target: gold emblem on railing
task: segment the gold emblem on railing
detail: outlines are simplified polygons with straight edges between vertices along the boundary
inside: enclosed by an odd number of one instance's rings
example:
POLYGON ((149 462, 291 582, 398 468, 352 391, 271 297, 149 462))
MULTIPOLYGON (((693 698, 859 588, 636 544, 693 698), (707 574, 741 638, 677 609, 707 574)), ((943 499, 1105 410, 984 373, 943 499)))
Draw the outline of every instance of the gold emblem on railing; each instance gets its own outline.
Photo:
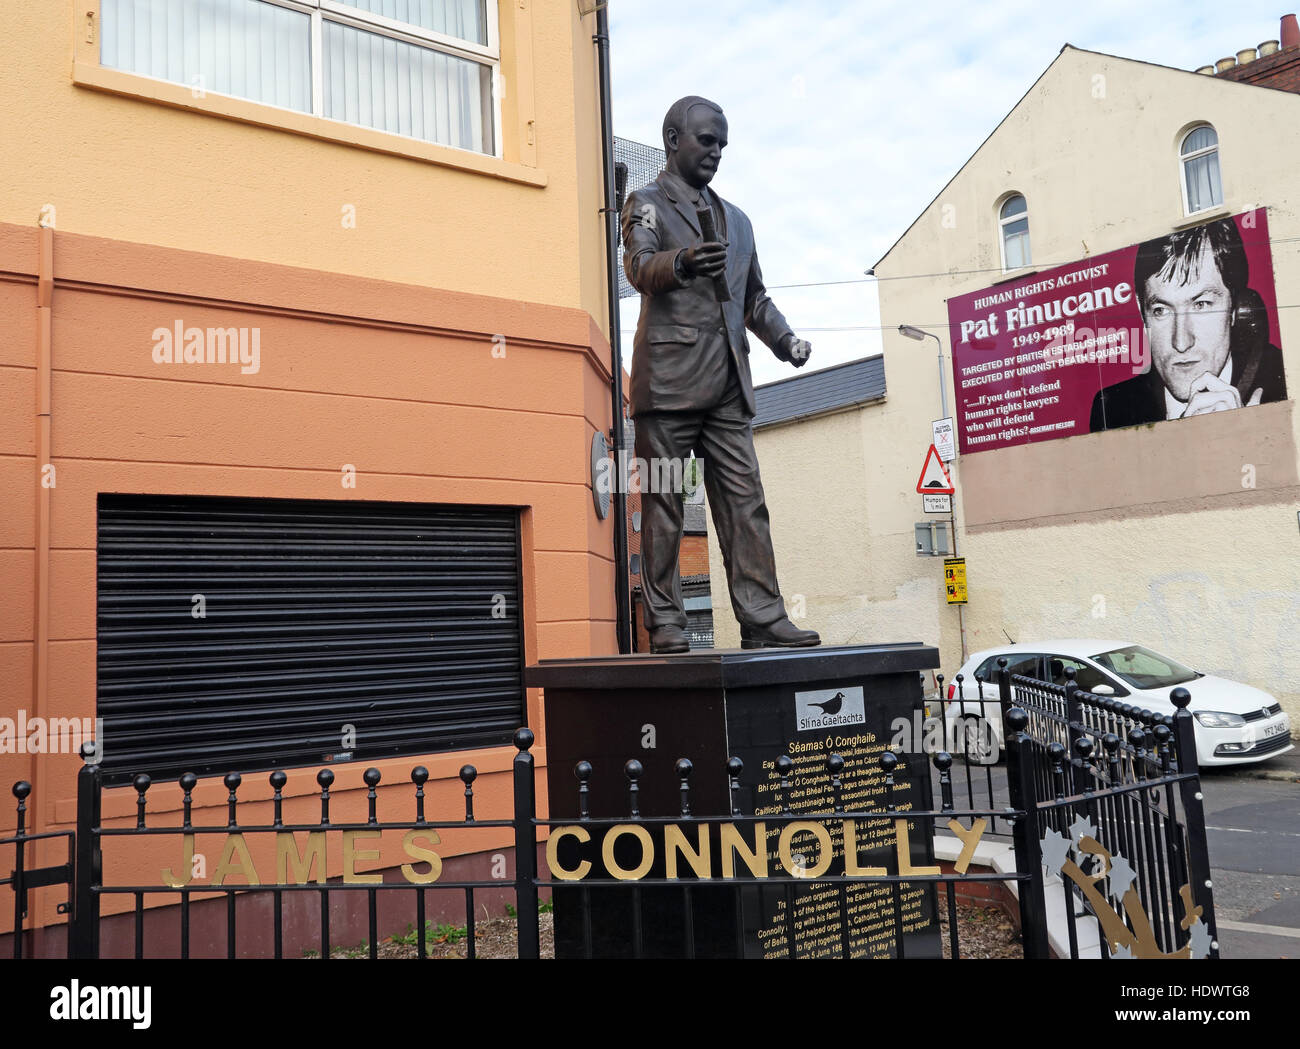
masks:
POLYGON ((1159 958, 1186 959, 1207 957, 1213 945, 1212 935, 1202 919, 1203 907, 1194 905, 1190 884, 1185 884, 1179 889, 1184 915, 1179 928, 1190 933, 1187 942, 1176 951, 1161 951, 1151 921, 1142 904, 1136 885, 1138 874, 1124 856, 1112 853, 1096 839, 1094 826, 1084 817, 1079 817, 1070 827, 1071 839, 1050 828, 1041 842, 1043 864, 1051 874, 1061 874, 1075 883, 1085 896, 1105 935, 1111 956, 1115 958, 1159 958), (1086 873, 1081 866, 1088 856, 1101 860, 1086 873), (1108 896, 1120 899, 1124 918, 1111 906, 1108 896), (1108 879, 1108 893, 1104 894, 1098 886, 1103 879, 1108 879))

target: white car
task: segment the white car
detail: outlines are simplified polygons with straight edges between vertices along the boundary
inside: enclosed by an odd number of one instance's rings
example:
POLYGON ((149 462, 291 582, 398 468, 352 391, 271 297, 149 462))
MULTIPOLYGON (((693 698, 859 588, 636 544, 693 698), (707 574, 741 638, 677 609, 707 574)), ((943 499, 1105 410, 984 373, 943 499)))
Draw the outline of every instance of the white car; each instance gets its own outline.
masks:
POLYGON ((1141 709, 1172 716, 1177 710, 1168 695, 1179 685, 1190 693, 1198 762, 1201 767, 1254 763, 1293 750, 1290 720, 1275 697, 1256 688, 1198 672, 1142 646, 1123 641, 1073 639, 1009 645, 973 654, 960 670, 963 681, 948 684, 944 712, 955 755, 965 750, 969 763, 995 764, 1003 745, 997 674, 999 657, 1006 656, 1010 673, 1065 685, 1065 670, 1073 668, 1078 687, 1099 695, 1114 696, 1141 709), (987 719, 987 730, 978 731, 980 713, 987 719))

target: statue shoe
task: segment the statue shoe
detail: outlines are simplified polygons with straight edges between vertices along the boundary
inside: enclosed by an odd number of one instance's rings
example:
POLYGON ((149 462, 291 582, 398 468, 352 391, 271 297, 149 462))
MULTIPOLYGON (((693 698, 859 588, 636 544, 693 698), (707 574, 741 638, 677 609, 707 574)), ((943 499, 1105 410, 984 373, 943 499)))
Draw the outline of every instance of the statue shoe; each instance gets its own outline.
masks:
POLYGON ((651 652, 657 654, 681 653, 689 651, 689 645, 685 632, 681 627, 669 624, 655 628, 650 634, 650 644, 651 652))
POLYGON ((753 649, 769 647, 812 647, 820 645, 821 639, 816 631, 798 628, 786 617, 777 622, 760 627, 741 627, 741 648, 746 649, 753 649))

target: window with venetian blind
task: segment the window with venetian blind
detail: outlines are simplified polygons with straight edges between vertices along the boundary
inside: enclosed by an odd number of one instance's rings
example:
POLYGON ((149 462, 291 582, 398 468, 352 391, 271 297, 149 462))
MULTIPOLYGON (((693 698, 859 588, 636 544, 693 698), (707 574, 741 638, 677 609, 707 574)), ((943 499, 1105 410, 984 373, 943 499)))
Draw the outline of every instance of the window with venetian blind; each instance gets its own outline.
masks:
POLYGON ((497 110, 500 54, 495 0, 101 0, 101 65, 189 86, 197 97, 212 92, 489 155, 500 156, 497 110))

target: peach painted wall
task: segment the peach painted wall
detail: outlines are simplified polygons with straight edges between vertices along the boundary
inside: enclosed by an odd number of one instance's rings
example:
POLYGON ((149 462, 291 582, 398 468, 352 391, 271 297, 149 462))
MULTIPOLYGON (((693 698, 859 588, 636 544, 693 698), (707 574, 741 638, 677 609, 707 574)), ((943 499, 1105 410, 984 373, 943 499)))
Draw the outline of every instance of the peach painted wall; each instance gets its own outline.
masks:
POLYGON ((595 15, 582 18, 572 0, 498 0, 503 155, 498 159, 209 93, 196 99, 191 88, 100 67, 100 0, 42 0, 10 6, 0 41, 0 141, 5 143, 5 177, 0 180, 0 222, 34 226, 47 205, 64 231, 586 310, 606 329, 598 89, 593 46, 595 15), (343 226, 343 206, 355 207, 355 227, 343 226))
MULTIPOLYGON (((587 311, 448 291, 58 232, 53 235, 52 424, 50 675, 46 717, 94 717, 96 697, 96 504, 100 492, 144 492, 259 497, 487 504, 523 507, 524 613, 527 660, 614 651, 612 528, 594 516, 588 473, 590 437, 608 414, 608 348, 587 311), (179 320, 186 326, 260 328, 260 368, 250 375, 231 364, 158 364, 153 359, 153 331, 179 320), (356 467, 356 488, 342 487, 343 465, 356 467)), ((37 229, 0 224, 0 564, 0 716, 32 706, 36 525, 37 229)), ((444 801, 453 819, 462 811, 456 771, 467 761, 479 767, 479 816, 508 812, 510 747, 375 762, 382 772, 381 817, 410 818, 409 768, 421 762, 431 770, 430 813, 444 801)), ((73 822, 77 756, 0 755, 0 784, 33 779, 36 825, 53 830, 73 822)), ((314 768, 290 772, 285 819, 316 820, 314 768)), ((336 768, 338 819, 364 807, 363 763, 336 768)), ((127 850, 114 861, 113 874, 157 881, 156 855, 127 850)), ((510 839, 501 833, 443 838, 445 854, 507 847, 510 839)), ((130 817, 135 792, 119 787, 105 793, 105 820, 130 817)), ((162 784, 150 791, 150 811, 175 813, 179 788, 162 784)), ((264 775, 246 775, 240 798, 270 797, 264 775)), ((225 792, 213 778, 203 781, 195 801, 220 806, 225 792)), ((529 695, 529 724, 542 730, 539 695, 529 695)), ((14 826, 13 805, 0 803, 0 831, 14 826)), ((42 914, 62 897, 48 889, 42 914)))
MULTIPOLYGON (((103 68, 99 64, 100 0, 45 0, 15 7, 0 43, 0 140, 6 144, 0 206, 0 714, 33 707, 37 572, 37 222, 54 227, 52 459, 58 481, 50 494, 50 642, 45 716, 93 717, 95 700, 95 513, 100 491, 496 504, 523 507, 526 658, 614 652, 612 529, 594 515, 586 467, 592 433, 610 427, 599 118, 592 15, 582 19, 573 3, 498 0, 502 153, 493 158, 297 114, 103 68), (261 367, 255 375, 224 366, 159 366, 151 360, 152 330, 180 319, 187 325, 261 328, 261 367), (355 490, 339 484, 345 462, 359 471, 355 490)), ((72 818, 77 757, 0 755, 0 832, 15 825, 8 785, 22 777, 36 785, 32 815, 37 828, 65 827, 72 818)), ((510 747, 421 758, 433 776, 429 794, 460 804, 456 770, 467 761, 479 766, 481 804, 507 803, 510 747)), ((405 781, 414 758, 382 763, 381 799, 405 781)), ((501 835, 443 843, 446 854, 505 846, 501 835)), ((128 817, 133 791, 107 792, 105 818, 128 817)), ((150 795, 159 812, 180 803, 176 788, 159 786, 150 795)), ((316 790, 306 771, 290 773, 289 796, 316 790)), ((57 890, 40 890, 35 913, 50 921, 57 890)), ((196 796, 204 805, 221 801, 221 785, 205 780, 196 796)), ((151 859, 127 855, 138 877, 157 879, 151 859)), ((361 765, 339 770, 338 788, 359 786, 361 765)), ((270 795, 259 776, 247 777, 240 796, 270 795)), ((342 813, 365 797, 335 790, 342 813)), ((539 697, 531 694, 530 725, 542 729, 539 697)))

